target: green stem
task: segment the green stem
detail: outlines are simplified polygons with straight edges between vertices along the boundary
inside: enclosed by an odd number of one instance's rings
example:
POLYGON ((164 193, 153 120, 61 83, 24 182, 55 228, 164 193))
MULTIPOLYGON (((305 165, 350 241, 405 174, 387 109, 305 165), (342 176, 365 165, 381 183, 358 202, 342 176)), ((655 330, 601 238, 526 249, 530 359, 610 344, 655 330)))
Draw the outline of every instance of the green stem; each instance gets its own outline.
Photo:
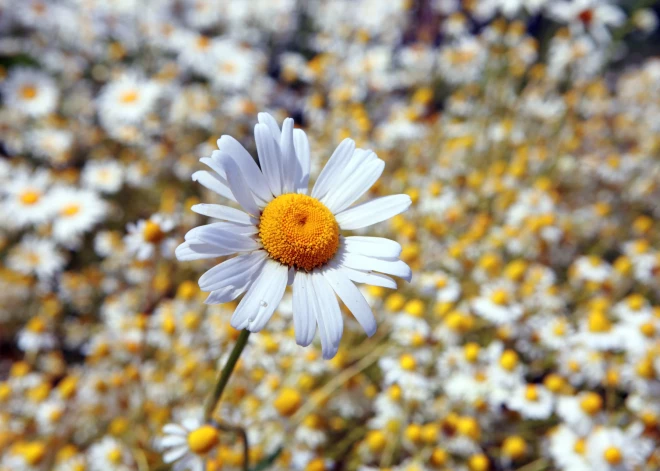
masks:
POLYGON ((207 422, 211 417, 216 406, 220 400, 223 392, 231 376, 240 356, 246 345, 250 334, 249 330, 242 330, 228 359, 219 376, 212 394, 205 405, 204 418, 207 422))

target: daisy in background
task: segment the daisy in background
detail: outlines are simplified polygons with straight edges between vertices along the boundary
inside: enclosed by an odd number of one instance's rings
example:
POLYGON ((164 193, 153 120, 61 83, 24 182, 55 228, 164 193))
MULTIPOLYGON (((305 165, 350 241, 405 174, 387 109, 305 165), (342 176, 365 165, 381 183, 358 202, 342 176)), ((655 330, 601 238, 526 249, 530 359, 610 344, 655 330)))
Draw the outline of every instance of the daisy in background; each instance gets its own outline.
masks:
POLYGON ((124 179, 124 170, 121 164, 114 160, 94 160, 86 163, 81 176, 82 182, 85 187, 98 191, 105 194, 113 194, 120 190, 124 179))
POLYGON ((29 235, 23 238, 20 243, 16 244, 10 251, 7 257, 7 266, 11 269, 23 274, 30 275, 34 274, 41 279, 48 279, 62 270, 66 262, 66 258, 57 250, 54 240, 39 238, 29 235))
POLYGON ((610 28, 615 28, 623 25, 626 19, 626 15, 619 7, 609 0, 573 0, 569 1, 557 1, 548 3, 548 10, 550 14, 555 20, 568 24, 574 34, 577 36, 586 32, 590 34, 598 41, 605 42, 609 42, 611 38, 610 28))
POLYGON ((376 331, 376 321, 369 305, 354 283, 364 283, 396 289, 396 282, 388 274, 411 280, 411 270, 399 257, 402 246, 385 238, 356 236, 343 237, 339 232, 364 228, 390 218, 406 210, 411 204, 411 198, 404 194, 383 197, 353 206, 379 178, 385 165, 371 150, 357 149, 353 140, 345 139, 333 153, 308 195, 310 160, 309 142, 303 130, 293 129, 293 120, 287 117, 281 130, 273 116, 260 112, 255 134, 260 167, 237 140, 223 135, 211 157, 200 159, 213 170, 193 173, 193 180, 241 206, 242 210, 223 205, 203 204, 193 206, 193 211, 221 221, 192 229, 175 252, 180 260, 193 260, 238 254, 208 271, 198 280, 202 290, 211 293, 205 303, 214 304, 232 301, 245 293, 230 321, 234 328, 258 332, 264 327, 282 299, 287 284, 293 284, 293 314, 296 342, 305 347, 312 342, 318 325, 324 359, 333 358, 337 351, 344 330, 337 294, 370 337, 376 331))
POLYGON ((128 233, 124 239, 125 244, 127 251, 134 254, 138 260, 145 260, 157 255, 167 258, 172 258, 176 244, 176 240, 168 235, 176 225, 174 219, 162 214, 155 214, 146 220, 141 220, 136 223, 128 223, 127 228, 128 233))
POLYGON ((3 104, 8 108, 17 111, 18 113, 32 117, 39 117, 52 113, 57 106, 59 95, 59 91, 53 79, 49 75, 34 69, 17 67, 12 68, 8 78, 0 87, 3 99, 3 104))
POLYGON ((21 168, 12 172, 11 178, 7 178, 4 188, 0 189, 0 194, 4 194, 4 199, 1 204, 2 211, 9 227, 20 229, 32 225, 37 225, 45 222, 50 219, 52 212, 46 196, 51 179, 49 173, 43 170, 32 172, 25 168, 21 168))
POLYGON ((146 79, 137 73, 131 72, 126 72, 118 78, 104 86, 97 100, 99 117, 105 128, 113 128, 123 124, 137 124, 152 110, 161 91, 160 87, 156 82, 146 79))
POLYGON ((61 186, 53 189, 49 195, 49 203, 54 216, 52 237, 58 242, 71 249, 77 248, 81 241, 81 235, 91 230, 93 226, 105 219, 108 208, 107 203, 91 190, 84 190, 61 186))
POLYGON ((168 464, 173 463, 173 471, 201 471, 205 469, 204 462, 205 458, 218 449, 219 441, 219 431, 211 425, 203 423, 197 415, 192 415, 183 419, 180 425, 173 423, 165 425, 163 429, 164 436, 157 440, 157 446, 164 452, 163 461, 168 464))

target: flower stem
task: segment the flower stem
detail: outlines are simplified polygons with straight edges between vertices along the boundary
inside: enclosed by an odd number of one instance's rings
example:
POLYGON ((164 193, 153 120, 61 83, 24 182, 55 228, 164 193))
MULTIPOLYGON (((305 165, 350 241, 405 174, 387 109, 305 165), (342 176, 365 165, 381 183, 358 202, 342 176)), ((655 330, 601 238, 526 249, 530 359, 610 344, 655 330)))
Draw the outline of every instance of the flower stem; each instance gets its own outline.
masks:
POLYGON ((204 418, 207 422, 211 417, 231 376, 240 356, 246 345, 250 334, 249 330, 242 330, 226 363, 219 376, 212 394, 207 401, 204 412, 204 418))

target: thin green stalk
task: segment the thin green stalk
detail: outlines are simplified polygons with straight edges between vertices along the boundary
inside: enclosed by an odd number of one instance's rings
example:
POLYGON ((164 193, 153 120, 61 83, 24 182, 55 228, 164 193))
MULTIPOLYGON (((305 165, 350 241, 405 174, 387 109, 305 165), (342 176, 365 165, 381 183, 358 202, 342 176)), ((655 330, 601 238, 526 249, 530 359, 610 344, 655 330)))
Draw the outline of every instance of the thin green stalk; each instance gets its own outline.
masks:
POLYGON ((240 334, 228 359, 219 376, 212 394, 205 405, 204 418, 207 422, 211 417, 214 410, 221 398, 223 392, 231 376, 241 354, 247 343, 250 331, 244 329, 240 334))

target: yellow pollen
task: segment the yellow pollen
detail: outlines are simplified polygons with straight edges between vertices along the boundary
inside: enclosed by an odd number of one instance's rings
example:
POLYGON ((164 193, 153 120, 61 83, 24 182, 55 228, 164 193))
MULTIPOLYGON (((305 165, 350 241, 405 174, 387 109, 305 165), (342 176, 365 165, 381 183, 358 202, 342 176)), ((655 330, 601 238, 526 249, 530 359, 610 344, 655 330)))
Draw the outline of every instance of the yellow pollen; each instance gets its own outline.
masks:
POLYGON ((508 302, 508 293, 502 289, 498 289, 491 294, 491 301, 496 304, 499 305, 506 305, 508 302))
POLYGON ((537 387, 535 385, 531 384, 526 387, 525 393, 525 397, 528 401, 535 402, 539 400, 539 396, 537 387))
POLYGON ((445 288, 447 285, 447 279, 443 277, 437 279, 435 284, 436 286, 436 288, 441 289, 445 288))
POLYGON ((502 355, 500 359, 500 366, 508 371, 512 371, 518 364, 518 360, 519 360, 518 356, 516 352, 512 350, 505 350, 502 355))
POLYGON ((145 224, 143 231, 143 236, 146 241, 152 243, 158 243, 165 237, 163 232, 158 224, 148 219, 145 224))
POLYGON ((135 90, 130 90, 123 92, 120 97, 120 102, 126 104, 128 104, 136 102, 139 96, 137 91, 135 90))
POLYGON ((80 206, 77 204, 73 203, 66 206, 61 209, 60 213, 64 216, 73 216, 77 214, 80 210, 80 206))
POLYGON ((118 448, 113 448, 113 449, 109 451, 107 455, 108 461, 109 461, 114 464, 120 464, 122 460, 122 453, 120 449, 118 448))
POLYGON ((27 329, 32 332, 37 333, 41 333, 45 332, 46 328, 46 324, 44 322, 41 318, 35 317, 30 320, 27 325, 27 329))
POLYGON ((480 346, 477 344, 472 342, 464 345, 464 354, 465 358, 468 362, 473 363, 477 361, 479 356, 480 350, 480 346))
POLYGON ((232 62, 226 62, 222 64, 221 68, 222 72, 229 74, 232 74, 236 72, 237 68, 237 66, 232 62))
POLYGON ((335 255, 339 245, 339 228, 334 216, 329 209, 317 200, 309 196, 301 194, 285 194, 274 199, 263 210, 259 225, 259 233, 263 246, 272 258, 285 265, 309 271, 326 263, 335 255))
POLYGON ((298 410, 302 402, 302 397, 297 390, 290 388, 284 388, 275 399, 273 403, 276 410, 283 416, 289 417, 298 410))
POLYGON ((604 452, 604 457, 607 462, 612 465, 617 465, 621 463, 623 457, 621 452, 619 448, 613 446, 608 448, 604 452))
POLYGON ((201 36, 197 39, 196 44, 199 49, 205 49, 209 47, 211 42, 210 38, 206 36, 201 36))
POLYGON ((219 435, 217 430, 211 425, 204 425, 199 428, 191 432, 188 436, 188 445, 191 451, 199 455, 208 453, 210 451, 219 444, 219 435))
POLYGON ((26 100, 30 100, 34 99, 37 95, 38 91, 36 87, 34 85, 30 84, 25 84, 27 85, 22 86, 20 90, 20 94, 22 98, 26 100))
POLYGON ((641 325, 640 328, 641 333, 647 337, 651 337, 655 334, 656 328, 655 330, 655 326, 652 322, 648 322, 641 325))
POLYGON ((577 454, 582 455, 585 453, 586 449, 586 443, 585 439, 582 438, 577 440, 574 445, 574 450, 577 454))
POLYGON ((46 454, 46 448, 44 444, 40 442, 31 442, 22 446, 22 454, 25 460, 29 465, 34 466, 38 464, 42 461, 46 454))
POLYGON ((593 392, 589 392, 581 399, 580 404, 581 408, 589 415, 594 415, 602 409, 603 401, 600 395, 593 392))
POLYGON ((405 354, 400 357, 400 364, 401 368, 405 370, 410 371, 414 370, 416 366, 416 361, 414 357, 409 354, 405 354))
POLYGON ((32 205, 38 202, 41 196, 39 192, 32 190, 27 190, 20 195, 20 199, 23 204, 28 205, 32 205))
POLYGON ((611 327, 611 323, 606 316, 604 312, 597 310, 590 312, 588 319, 588 327, 589 331, 596 333, 602 333, 610 331, 611 327))

